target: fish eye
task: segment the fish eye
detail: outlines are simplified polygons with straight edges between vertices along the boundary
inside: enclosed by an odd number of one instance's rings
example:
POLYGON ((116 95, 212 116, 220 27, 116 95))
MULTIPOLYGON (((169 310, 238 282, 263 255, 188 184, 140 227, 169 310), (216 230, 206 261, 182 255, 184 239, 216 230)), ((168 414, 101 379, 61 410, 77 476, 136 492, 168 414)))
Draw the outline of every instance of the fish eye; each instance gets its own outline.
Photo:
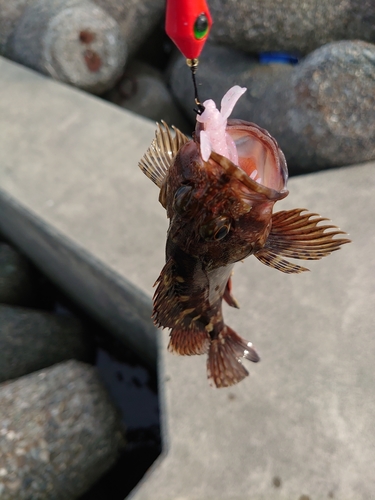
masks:
POLYGON ((214 235, 214 239, 216 240, 220 240, 222 239, 228 234, 230 227, 229 225, 224 225, 226 226, 223 226, 219 229, 218 229, 214 235))
POLYGON ((175 211, 181 215, 185 214, 184 213, 188 208, 189 204, 191 200, 192 187, 187 185, 183 185, 176 190, 174 198, 174 204, 173 204, 175 211))
POLYGON ((229 218, 221 216, 212 220, 205 224, 200 227, 200 235, 206 240, 215 240, 217 241, 223 239, 229 232, 231 224, 229 218))

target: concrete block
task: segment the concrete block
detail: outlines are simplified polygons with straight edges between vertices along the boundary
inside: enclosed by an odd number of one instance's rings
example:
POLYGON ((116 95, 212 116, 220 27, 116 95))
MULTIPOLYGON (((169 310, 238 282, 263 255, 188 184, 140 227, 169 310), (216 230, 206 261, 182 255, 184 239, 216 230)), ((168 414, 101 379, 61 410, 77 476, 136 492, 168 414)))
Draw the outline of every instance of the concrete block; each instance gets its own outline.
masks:
POLYGON ((166 223, 165 213, 157 200, 159 191, 136 167, 155 132, 153 123, 5 61, 0 61, 0 231, 16 242, 46 272, 82 304, 152 362, 156 355, 156 338, 162 338, 159 361, 164 433, 164 453, 130 498, 137 500, 180 499, 275 500, 335 498, 349 500, 372 499, 375 488, 373 465, 375 460, 374 335, 375 315, 373 210, 375 188, 374 162, 290 179, 290 194, 275 210, 304 207, 328 217, 348 232, 354 242, 322 261, 308 263, 312 273, 286 276, 250 258, 235 267, 234 292, 241 305, 240 311, 225 308, 225 320, 240 334, 252 340, 259 350, 263 361, 250 367, 251 376, 234 388, 215 390, 207 385, 204 356, 181 358, 167 353, 168 332, 157 334, 150 321, 152 284, 163 266, 166 223))
POLYGON ((117 22, 103 10, 89 1, 73 0, 37 0, 29 5, 18 21, 12 34, 6 44, 4 52, 7 57, 39 71, 61 81, 66 82, 93 93, 101 93, 112 87, 123 71, 127 55, 126 43, 120 32, 117 22))
POLYGON ((5 500, 41 500, 45 499, 58 500, 70 500, 77 499, 93 485, 115 462, 125 445, 124 432, 119 416, 106 391, 95 368, 84 363, 70 360, 0 385, 0 499, 5 500))
POLYGON ((162 265, 166 220, 164 210, 157 204, 157 188, 152 189, 137 165, 154 133, 154 123, 83 93, 0 58, 0 230, 19 246, 43 271, 102 322, 130 345, 152 364, 156 363, 156 330, 152 324, 150 291, 158 268, 162 265))
POLYGON ((207 385, 205 356, 180 358, 167 352, 168 332, 163 332, 164 348, 161 352, 161 380, 165 393, 164 423, 168 440, 168 452, 133 494, 132 500, 188 499, 257 500, 324 499, 366 500, 374 497, 375 479, 373 468, 375 461, 374 391, 375 327, 375 261, 374 252, 375 238, 373 217, 375 186, 374 163, 292 178, 289 182, 290 196, 275 206, 275 210, 304 207, 327 216, 349 233, 352 242, 322 261, 305 262, 312 272, 299 275, 285 275, 262 265, 252 258, 236 265, 232 291, 242 307, 238 311, 225 306, 224 317, 229 325, 256 345, 262 360, 257 364, 246 363, 251 376, 233 388, 214 390, 207 385))
POLYGON ((119 25, 122 34, 127 43, 130 55, 133 55, 150 34, 155 26, 162 20, 165 10, 165 0, 159 0, 94 0, 95 3, 109 14, 112 18, 116 20, 119 25))

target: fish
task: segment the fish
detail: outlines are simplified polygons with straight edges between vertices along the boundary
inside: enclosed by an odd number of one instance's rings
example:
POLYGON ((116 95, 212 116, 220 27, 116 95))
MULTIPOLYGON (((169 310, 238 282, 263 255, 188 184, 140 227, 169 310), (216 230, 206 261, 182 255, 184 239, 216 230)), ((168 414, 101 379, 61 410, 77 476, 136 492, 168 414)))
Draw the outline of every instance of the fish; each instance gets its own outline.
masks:
POLYGON ((210 385, 218 388, 229 387, 243 380, 249 373, 241 360, 257 362, 261 359, 253 344, 239 335, 223 321, 222 300, 234 308, 240 307, 232 292, 232 274, 235 263, 253 255, 262 263, 285 273, 300 273, 309 270, 286 259, 318 260, 336 250, 351 240, 336 236, 347 234, 332 224, 321 223, 328 220, 303 208, 273 212, 274 204, 288 195, 287 185, 288 173, 286 160, 275 139, 265 130, 253 123, 242 120, 229 118, 236 103, 246 89, 235 85, 222 98, 220 111, 211 99, 203 103, 204 112, 198 112, 195 131, 190 139, 174 126, 170 129, 164 121, 158 124, 154 139, 139 163, 141 170, 160 188, 159 201, 166 211, 169 222, 167 235, 165 264, 155 284, 152 317, 156 326, 170 329, 168 351, 180 355, 207 355, 207 375, 210 385))

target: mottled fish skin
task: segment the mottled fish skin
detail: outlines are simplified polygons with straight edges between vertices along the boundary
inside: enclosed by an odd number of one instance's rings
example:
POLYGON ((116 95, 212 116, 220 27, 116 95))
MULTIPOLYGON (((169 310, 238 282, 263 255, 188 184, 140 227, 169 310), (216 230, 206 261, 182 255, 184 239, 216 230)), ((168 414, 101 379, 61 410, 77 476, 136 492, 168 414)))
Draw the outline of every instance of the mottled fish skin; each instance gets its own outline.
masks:
POLYGON ((249 374, 241 362, 242 357, 256 363, 260 358, 252 344, 238 335, 224 323, 222 312, 222 298, 234 307, 239 307, 231 292, 231 276, 234 263, 253 254, 263 263, 287 273, 299 273, 308 269, 286 261, 282 257, 317 260, 329 254, 351 240, 333 237, 344 233, 331 225, 317 225, 325 220, 316 214, 304 213, 306 209, 298 209, 272 214, 273 204, 289 194, 286 188, 287 170, 285 159, 275 140, 264 130, 254 124, 238 120, 228 120, 226 131, 236 143, 239 166, 213 151, 206 163, 201 157, 199 139, 201 124, 197 124, 195 136, 191 141, 177 130, 174 137, 166 125, 159 126, 155 139, 140 163, 140 168, 161 188, 159 200, 166 209, 170 221, 166 249, 166 263, 155 285, 153 318, 157 326, 171 328, 168 350, 180 355, 207 354, 207 375, 212 386, 227 387, 237 383, 249 374), (256 170, 261 182, 254 180, 249 176, 256 170))
MULTIPOLYGON (((178 151, 162 183, 160 197, 166 209, 170 224, 167 237, 166 264, 158 280, 154 300, 154 321, 159 326, 171 328, 169 350, 181 355, 208 354, 207 369, 210 382, 217 387, 231 386, 249 374, 240 361, 242 356, 255 362, 260 359, 251 343, 241 338, 223 322, 222 303, 223 296, 233 307, 236 303, 230 292, 230 278, 234 263, 244 259, 264 246, 271 228, 272 207, 276 201, 286 196, 288 192, 285 188, 287 174, 285 161, 274 140, 267 133, 265 141, 256 145, 263 151, 263 146, 272 153, 272 169, 276 170, 270 187, 259 184, 226 158, 213 152, 206 163, 201 158, 198 139, 186 142, 178 151)), ((236 135, 241 141, 251 129, 253 143, 259 141, 258 135, 264 139, 264 132, 255 125, 236 121, 236 135)))

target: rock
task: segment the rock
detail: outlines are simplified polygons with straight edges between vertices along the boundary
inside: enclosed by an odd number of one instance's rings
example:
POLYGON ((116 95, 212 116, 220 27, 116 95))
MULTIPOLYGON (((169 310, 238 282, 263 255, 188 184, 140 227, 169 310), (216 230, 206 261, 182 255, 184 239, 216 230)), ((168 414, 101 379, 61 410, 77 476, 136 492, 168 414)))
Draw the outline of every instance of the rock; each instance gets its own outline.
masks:
POLYGON ((277 140, 287 159, 290 172, 297 173, 364 162, 375 158, 375 45, 357 41, 344 41, 329 44, 315 51, 304 59, 292 72, 268 87, 263 104, 259 100, 253 108, 253 116, 259 125, 267 129, 277 140))
POLYGON ((100 93, 111 88, 122 72, 126 59, 126 45, 116 21, 107 13, 99 7, 87 0, 36 0, 25 9, 6 45, 5 55, 18 62, 51 76, 56 79, 76 86, 92 93, 100 93))
POLYGON ((14 30, 19 20, 22 16, 28 5, 32 0, 13 0, 10 2, 7 0, 0 0, 0 54, 4 55, 6 51, 7 42, 14 30))
POLYGON ((122 34, 127 43, 129 54, 133 55, 140 45, 148 36, 159 21, 163 18, 165 10, 165 0, 92 0, 99 6, 115 19, 118 23, 122 34))
POLYGON ((33 284, 31 268, 27 259, 17 251, 9 245, 0 241, 0 303, 20 305, 29 305, 33 289, 33 284))
POLYGON ((302 2, 298 0, 257 0, 249 2, 248 0, 211 0, 209 4, 212 17, 214 22, 210 37, 211 41, 231 46, 238 49, 253 53, 257 52, 278 50, 295 51, 306 54, 328 42, 342 40, 358 39, 372 42, 375 38, 375 3, 371 0, 332 0, 328 2, 321 2, 314 0, 306 0, 302 2))
POLYGON ((169 64, 172 55, 176 49, 176 47, 165 31, 165 17, 163 17, 143 42, 137 50, 136 54, 136 58, 164 72, 169 64))
POLYGON ((0 385, 0 496, 2 500, 72 500, 85 492, 115 461, 124 442, 122 427, 117 414, 93 367, 74 361, 68 361, 17 380, 0 385))
MULTIPOLYGON (((198 84, 200 100, 213 99, 219 107, 222 98, 228 89, 235 85, 247 87, 248 91, 242 96, 233 113, 233 117, 254 121, 253 112, 254 104, 258 101, 263 102, 263 96, 270 83, 280 78, 285 74, 289 74, 294 66, 287 64, 275 64, 263 65, 259 64, 258 59, 243 52, 207 43, 201 55, 196 77, 198 84)), ((178 56, 171 64, 168 70, 170 86, 174 96, 191 121, 191 126, 195 127, 194 94, 191 76, 184 57, 178 56)))
POLYGON ((18 377, 65 360, 73 358, 87 361, 92 353, 92 345, 86 336, 81 322, 75 317, 54 315, 50 313, 24 308, 0 304, 0 382, 18 377))
POLYGON ((139 61, 133 61, 127 68, 125 73, 119 83, 105 97, 109 100, 124 108, 158 122, 165 120, 170 126, 173 125, 185 132, 191 133, 191 128, 185 118, 177 107, 172 96, 163 80, 162 73, 149 65, 139 61))

